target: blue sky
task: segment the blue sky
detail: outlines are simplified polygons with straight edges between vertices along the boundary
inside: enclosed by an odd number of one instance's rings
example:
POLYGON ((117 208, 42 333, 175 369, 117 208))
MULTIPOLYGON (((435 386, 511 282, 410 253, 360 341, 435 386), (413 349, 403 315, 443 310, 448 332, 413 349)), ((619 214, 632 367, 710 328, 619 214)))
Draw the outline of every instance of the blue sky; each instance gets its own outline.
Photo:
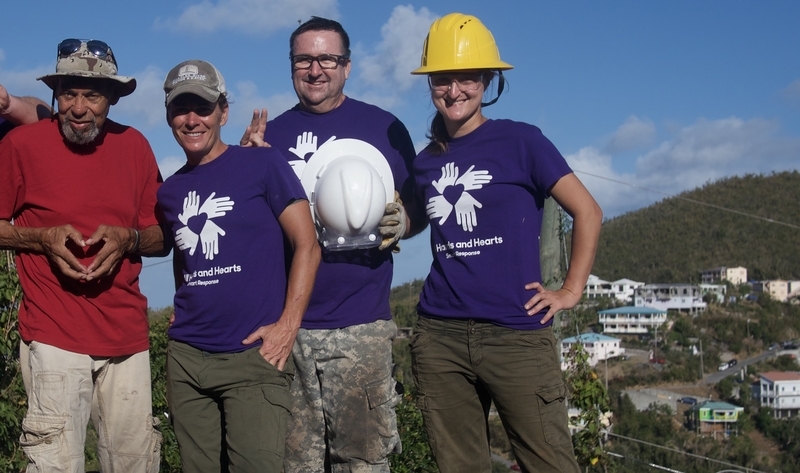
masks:
MULTIPOLYGON (((50 91, 34 78, 54 70, 56 43, 67 37, 102 39, 111 45, 120 64, 120 73, 138 78, 138 90, 111 109, 110 118, 139 129, 149 138, 165 178, 185 161, 165 122, 162 86, 165 73, 180 61, 196 58, 212 62, 223 72, 233 99, 231 119, 223 131, 223 140, 236 144, 253 108, 267 107, 273 117, 297 102, 291 86, 287 39, 299 21, 314 15, 339 19, 351 36, 353 71, 345 89, 348 95, 389 109, 406 124, 419 150, 432 112, 424 80, 407 73, 418 65, 424 37, 432 20, 454 11, 477 15, 493 32, 503 59, 516 67, 506 74, 510 86, 498 103, 484 110, 489 117, 517 119, 537 125, 554 142, 610 218, 649 205, 665 197, 728 176, 798 169, 800 161, 800 1, 563 1, 559 2, 446 0, 398 3, 369 0, 243 0, 100 2, 95 5, 34 0, 4 3, 0 42, 0 82, 13 93, 50 98, 50 91)), ((171 265, 164 260, 147 259, 140 280, 153 308, 172 305, 171 265)), ((425 234, 404 243, 402 252, 396 256, 395 284, 426 276, 430 258, 425 234)))

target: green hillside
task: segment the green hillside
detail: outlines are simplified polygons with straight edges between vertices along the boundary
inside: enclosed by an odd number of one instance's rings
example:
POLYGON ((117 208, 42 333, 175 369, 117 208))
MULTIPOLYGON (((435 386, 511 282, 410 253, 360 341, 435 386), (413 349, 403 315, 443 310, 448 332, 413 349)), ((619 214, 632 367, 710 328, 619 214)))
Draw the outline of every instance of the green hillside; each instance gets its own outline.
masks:
POLYGON ((747 267, 749 279, 800 279, 800 219, 800 173, 794 171, 766 175, 751 175, 724 179, 664 200, 649 207, 614 218, 603 224, 593 274, 607 280, 626 278, 649 283, 700 282, 700 270, 723 266, 731 267, 742 266, 747 267), (697 203, 699 202, 739 212, 731 212, 697 203), (770 222, 765 219, 791 224, 796 228, 770 222))

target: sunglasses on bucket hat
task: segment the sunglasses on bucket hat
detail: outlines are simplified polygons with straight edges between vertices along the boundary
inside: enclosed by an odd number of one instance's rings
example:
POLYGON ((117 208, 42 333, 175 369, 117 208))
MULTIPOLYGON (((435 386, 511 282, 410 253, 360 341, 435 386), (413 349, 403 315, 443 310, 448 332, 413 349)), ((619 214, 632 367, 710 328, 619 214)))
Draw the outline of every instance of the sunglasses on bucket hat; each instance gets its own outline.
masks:
POLYGON ((62 59, 67 58, 80 50, 82 45, 86 43, 86 48, 87 52, 98 59, 110 61, 115 65, 118 65, 110 47, 105 42, 98 40, 86 40, 70 38, 64 40, 59 43, 57 51, 57 59, 62 59))

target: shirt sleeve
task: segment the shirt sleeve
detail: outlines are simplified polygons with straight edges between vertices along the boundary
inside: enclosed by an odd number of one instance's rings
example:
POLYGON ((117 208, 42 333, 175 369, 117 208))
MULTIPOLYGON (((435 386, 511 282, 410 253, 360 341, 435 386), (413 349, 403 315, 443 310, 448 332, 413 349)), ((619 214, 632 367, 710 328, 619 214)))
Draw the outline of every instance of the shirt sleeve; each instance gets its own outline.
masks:
POLYGON ((19 156, 18 151, 10 139, 4 139, 0 141, 0 219, 10 221, 15 215, 20 208, 24 199, 24 184, 21 175, 19 156))
POLYGON ((157 201, 157 191, 163 181, 153 152, 148 142, 142 137, 142 144, 140 154, 142 157, 144 168, 141 199, 138 216, 138 220, 135 226, 140 229, 144 229, 153 225, 157 225, 163 222, 157 201))

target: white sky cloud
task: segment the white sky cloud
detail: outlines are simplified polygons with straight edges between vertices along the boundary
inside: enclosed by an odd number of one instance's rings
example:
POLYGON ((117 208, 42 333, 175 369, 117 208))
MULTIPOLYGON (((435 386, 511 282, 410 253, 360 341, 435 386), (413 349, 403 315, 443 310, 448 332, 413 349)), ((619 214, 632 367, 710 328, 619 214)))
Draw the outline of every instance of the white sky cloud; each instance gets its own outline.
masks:
POLYGON ((584 148, 565 158, 602 207, 607 218, 646 206, 663 199, 664 195, 632 186, 638 186, 672 195, 699 187, 722 178, 750 173, 763 174, 798 168, 797 157, 800 153, 800 139, 779 136, 780 127, 774 122, 761 119, 744 120, 733 117, 719 120, 700 119, 693 124, 678 130, 673 137, 638 157, 634 173, 617 173, 612 166, 612 157, 608 154, 591 147, 584 148), (602 176, 605 180, 589 174, 602 176), (621 181, 629 185, 611 181, 621 181))
MULTIPOLYGON (((232 94, 234 113, 229 117, 229 121, 226 127, 232 126, 241 131, 249 124, 254 109, 259 109, 266 108, 268 112, 268 119, 274 118, 294 106, 297 102, 297 97, 294 91, 275 94, 268 97, 263 97, 259 93, 257 84, 253 81, 248 80, 235 83, 235 89, 232 94)), ((291 85, 287 80, 287 86, 291 85)))
POLYGON ((168 156, 158 161, 158 165, 163 179, 165 180, 183 166, 186 162, 186 156, 168 156))
POLYGON ((423 43, 432 22, 440 16, 423 7, 416 12, 412 6, 401 5, 395 7, 389 19, 381 28, 382 41, 375 46, 373 51, 358 61, 358 71, 365 84, 372 88, 376 88, 385 93, 392 92, 401 92, 409 89, 414 82, 415 77, 409 72, 419 66, 423 43))
POLYGON ((612 179, 633 184, 636 183, 637 177, 631 174, 618 174, 613 170, 611 156, 593 147, 585 147, 575 153, 565 157, 577 176, 587 188, 601 207, 606 219, 646 205, 656 200, 653 194, 644 192, 632 187, 618 184, 607 179, 612 179), (601 176, 607 178, 603 179, 594 176, 601 176))
POLYGON ((226 30, 232 30, 257 35, 267 35, 282 28, 296 27, 299 21, 307 21, 312 15, 338 19, 339 15, 336 0, 219 0, 214 2, 205 0, 188 7, 176 18, 156 19, 155 28, 173 29, 195 33, 205 33, 226 30))
POLYGON ((22 96, 29 95, 38 97, 49 102, 52 92, 44 83, 35 79, 54 71, 54 65, 45 66, 45 64, 31 69, 21 70, 5 70, 0 66, 0 81, 11 94, 22 96))
POLYGON ((652 145, 656 136, 656 130, 655 126, 651 120, 645 118, 644 120, 632 115, 618 128, 610 140, 606 148, 607 152, 612 154, 646 148, 652 145))
POLYGON ((110 116, 113 120, 127 124, 135 124, 134 126, 143 130, 166 126, 163 85, 166 72, 154 65, 149 65, 144 70, 130 74, 137 79, 137 88, 133 95, 121 98, 117 105, 113 107, 110 116))
POLYGON ((787 87, 782 91, 782 96, 790 103, 797 106, 800 106, 800 79, 793 82, 787 87))

